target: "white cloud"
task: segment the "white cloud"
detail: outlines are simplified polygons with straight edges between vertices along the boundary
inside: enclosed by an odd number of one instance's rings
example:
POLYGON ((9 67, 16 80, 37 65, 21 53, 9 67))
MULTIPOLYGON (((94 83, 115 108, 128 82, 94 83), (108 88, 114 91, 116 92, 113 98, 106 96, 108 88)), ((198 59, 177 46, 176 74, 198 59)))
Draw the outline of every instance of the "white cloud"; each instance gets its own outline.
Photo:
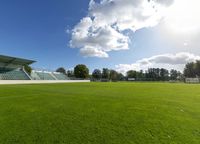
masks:
POLYGON ((200 60, 200 56, 195 55, 191 53, 183 52, 175 54, 165 54, 153 56, 148 58, 144 58, 135 62, 136 63, 130 64, 122 64, 116 65, 116 70, 125 74, 128 70, 146 70, 149 68, 153 67, 158 68, 175 69, 182 71, 186 63, 191 62, 196 60, 200 60))
POLYGON ((200 58, 199 56, 196 56, 193 54, 185 52, 180 52, 182 53, 173 54, 169 54, 157 55, 149 58, 143 59, 139 61, 140 63, 149 62, 145 64, 151 63, 164 64, 170 64, 174 65, 179 64, 186 64, 188 62, 193 61, 200 58))
POLYGON ((88 57, 93 57, 96 56, 94 57, 107 58, 108 56, 109 55, 105 52, 97 49, 98 48, 89 47, 85 47, 81 49, 80 50, 81 55, 88 57))
POLYGON ((129 49, 130 40, 128 32, 134 32, 140 29, 145 28, 156 26, 162 19, 162 25, 166 26, 168 32, 172 33, 176 32, 182 35, 182 33, 191 34, 196 33, 200 31, 200 17, 199 15, 200 11, 199 7, 200 1, 198 0, 137 0, 90 0, 87 16, 83 17, 77 25, 75 25, 71 32, 71 37, 70 46, 73 48, 79 48, 82 55, 86 57, 97 57, 104 58, 110 56, 107 54, 111 51, 125 50, 129 49))
POLYGON ((161 4, 169 6, 173 4, 174 0, 153 0, 161 4))
POLYGON ((199 10, 200 1, 198 0, 175 0, 173 4, 173 5, 170 6, 165 13, 165 24, 167 28, 170 28, 170 31, 183 34, 194 34, 200 31, 200 8, 199 10))
POLYGON ((125 32, 126 30, 134 32, 139 29, 147 27, 151 27, 157 25, 162 17, 162 12, 158 12, 163 8, 169 6, 173 0, 165 0, 167 1, 161 0, 101 0, 98 2, 91 0, 89 5, 89 9, 88 16, 84 17, 73 29, 70 44, 72 48, 79 48, 82 55, 88 57, 108 57, 108 52, 112 51, 127 50, 129 47, 129 41, 130 43, 129 37, 125 32))
POLYGON ((188 46, 188 42, 184 42, 183 44, 186 48, 188 46))
POLYGON ((115 50, 124 50, 128 49, 128 44, 129 38, 121 33, 117 31, 112 27, 108 25, 103 25, 105 26, 98 27, 95 25, 90 17, 86 17, 81 20, 81 21, 73 30, 72 35, 72 39, 70 43, 71 47, 76 47, 81 49, 80 51, 83 56, 90 57, 108 57, 108 55, 106 52, 112 51, 115 50))

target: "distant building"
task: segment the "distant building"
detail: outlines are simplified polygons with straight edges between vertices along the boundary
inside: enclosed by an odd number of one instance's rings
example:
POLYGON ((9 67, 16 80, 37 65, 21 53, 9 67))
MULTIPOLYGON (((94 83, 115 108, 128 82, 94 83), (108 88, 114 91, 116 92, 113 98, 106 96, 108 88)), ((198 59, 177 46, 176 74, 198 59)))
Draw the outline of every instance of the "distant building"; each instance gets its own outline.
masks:
POLYGON ((185 82, 188 83, 200 83, 200 78, 185 78, 185 82))
POLYGON ((128 78, 128 81, 135 81, 137 79, 135 78, 128 78))

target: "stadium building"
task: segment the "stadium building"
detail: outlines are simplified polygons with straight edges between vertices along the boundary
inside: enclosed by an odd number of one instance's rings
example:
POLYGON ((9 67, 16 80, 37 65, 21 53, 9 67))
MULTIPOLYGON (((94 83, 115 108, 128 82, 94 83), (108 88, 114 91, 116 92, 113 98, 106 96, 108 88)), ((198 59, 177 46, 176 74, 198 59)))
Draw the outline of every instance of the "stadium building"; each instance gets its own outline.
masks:
POLYGON ((14 57, 0 55, 0 84, 4 84, 30 83, 49 83, 68 82, 89 82, 85 80, 70 80, 70 78, 63 74, 62 73, 54 72, 39 70, 32 70, 31 74, 29 74, 25 71, 24 66, 26 65, 30 65, 36 62, 37 61, 25 59, 14 57))

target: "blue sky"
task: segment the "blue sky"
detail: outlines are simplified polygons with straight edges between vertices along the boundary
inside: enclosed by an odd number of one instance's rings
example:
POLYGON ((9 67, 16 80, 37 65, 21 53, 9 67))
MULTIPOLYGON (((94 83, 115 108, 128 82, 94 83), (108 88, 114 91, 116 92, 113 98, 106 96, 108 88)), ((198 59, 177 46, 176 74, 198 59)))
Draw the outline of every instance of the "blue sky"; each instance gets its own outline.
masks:
MULTIPOLYGON (((26 58, 32 59, 38 61, 32 67, 49 69, 53 70, 61 66, 69 69, 80 63, 86 64, 90 69, 108 67, 108 68, 117 69, 123 72, 129 69, 143 69, 140 61, 145 59, 152 64, 147 66, 154 66, 156 59, 161 57, 168 58, 170 60, 179 56, 178 53, 187 52, 183 57, 194 60, 199 58, 198 56, 199 52, 197 44, 193 44, 199 40, 195 37, 200 33, 196 33, 192 36, 187 33, 168 33, 169 30, 165 29, 163 22, 156 20, 156 24, 152 26, 145 21, 136 25, 137 29, 133 30, 133 25, 126 25, 122 29, 119 21, 115 22, 118 28, 110 27, 118 32, 111 35, 112 37, 104 37, 108 39, 117 37, 115 41, 124 41, 118 43, 111 41, 107 41, 110 47, 106 48, 104 46, 104 42, 95 39, 102 38, 105 35, 100 35, 99 37, 91 38, 83 42, 81 38, 77 38, 78 28, 85 29, 79 25, 86 16, 92 23, 92 27, 97 27, 100 29, 111 25, 107 18, 95 15, 98 13, 104 14, 101 10, 107 6, 111 9, 115 10, 116 7, 113 7, 108 1, 103 3, 99 0, 98 1, 82 0, 17 0, 0 0, 0 54, 26 58), (101 18, 106 24, 96 23, 95 20, 101 18), (94 53, 93 49, 98 50, 98 53, 94 53), (70 41, 74 43, 70 46, 70 41), (94 47, 94 42, 98 49, 94 47)), ((175 65, 180 63, 169 63, 167 68, 176 67, 175 65)), ((129 1, 134 3, 134 0, 125 0, 127 2, 120 6, 126 8, 126 5, 129 1)), ((138 20, 134 14, 131 20, 138 20)), ((160 61, 156 66, 163 65, 160 61)), ((92 30, 91 34, 96 34, 92 30)), ((133 9, 136 7, 133 4, 133 9)), ((108 14, 113 12, 108 11, 108 14)), ((147 16, 151 17, 153 14, 147 16)), ((110 32, 101 30, 104 32, 110 32)), ((123 14, 121 18, 123 19, 123 14)))
MULTIPOLYGON (((69 36, 65 31, 68 27, 75 25, 86 12, 88 4, 87 2, 82 3, 78 0, 69 1, 67 0, 61 0, 57 1, 53 0, 47 0, 43 1, 37 0, 4 0, 0 2, 0 53, 2 54, 15 56, 33 59, 39 61, 33 65, 35 67, 53 69, 57 68, 58 66, 71 67, 77 63, 83 62, 83 59, 77 55, 77 51, 69 48, 68 46, 69 36), (77 5, 78 2, 81 5, 77 5)), ((84 62, 88 62, 85 59, 84 62)))

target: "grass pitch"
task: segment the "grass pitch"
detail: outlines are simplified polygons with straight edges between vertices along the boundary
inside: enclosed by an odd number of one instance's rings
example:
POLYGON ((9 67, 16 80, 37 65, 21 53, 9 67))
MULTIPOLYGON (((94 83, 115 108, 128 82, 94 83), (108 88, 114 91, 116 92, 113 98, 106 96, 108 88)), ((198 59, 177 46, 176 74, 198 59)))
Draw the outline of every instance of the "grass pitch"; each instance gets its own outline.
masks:
POLYGON ((160 144, 200 144, 200 85, 179 84, 157 83, 74 83, 72 84, 52 84, 30 85, 6 85, 0 86, 0 144, 34 144, 45 144, 49 143, 56 144, 60 143, 73 144, 160 144))

